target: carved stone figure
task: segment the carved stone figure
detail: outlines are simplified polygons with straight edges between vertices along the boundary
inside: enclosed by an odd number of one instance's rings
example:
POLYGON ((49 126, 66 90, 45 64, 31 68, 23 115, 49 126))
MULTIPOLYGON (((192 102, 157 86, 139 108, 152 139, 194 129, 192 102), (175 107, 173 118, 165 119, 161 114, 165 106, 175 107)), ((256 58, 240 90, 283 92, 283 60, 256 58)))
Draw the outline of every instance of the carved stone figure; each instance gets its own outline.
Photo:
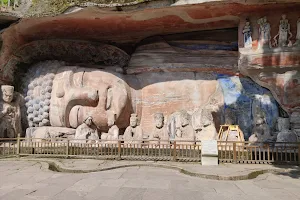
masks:
POLYGON ((40 142, 44 140, 49 140, 53 139, 57 140, 65 138, 72 140, 74 139, 76 131, 76 129, 67 128, 61 127, 54 127, 47 126, 43 127, 37 127, 27 128, 26 131, 26 138, 30 139, 35 142, 40 142))
POLYGON ((297 21, 297 30, 296 41, 294 45, 295 46, 300 46, 300 17, 297 21))
POLYGON ((108 117, 108 124, 109 128, 108 133, 102 133, 101 136, 101 140, 106 140, 103 142, 110 143, 117 143, 116 139, 117 141, 119 138, 119 129, 115 124, 115 114, 110 114, 109 112, 108 117))
POLYGON ((190 115, 185 111, 181 111, 180 114, 180 126, 178 127, 176 127, 175 134, 175 140, 177 143, 178 144, 193 144, 195 143, 190 141, 195 141, 195 135, 194 130, 190 123, 190 115))
MULTIPOLYGON (((298 139, 296 133, 294 131, 290 130, 290 119, 288 118, 278 118, 277 129, 278 127, 279 132, 277 136, 277 138, 276 142, 297 142, 298 139)), ((276 145, 279 146, 280 146, 280 144, 276 145)))
POLYGON ((286 19, 286 15, 282 15, 282 19, 280 21, 279 30, 278 34, 274 37, 274 46, 284 47, 288 46, 292 46, 292 44, 291 40, 292 34, 290 30, 290 25, 288 21, 288 19, 286 19), (288 36, 289 34, 289 38, 288 36), (277 39, 278 37, 278 41, 277 39))
POLYGON ((0 102, 0 138, 6 138, 4 137, 13 138, 17 137, 17 134, 22 134, 21 121, 20 102, 21 98, 18 94, 14 92, 14 87, 9 85, 1 85, 1 94, 2 98, 0 102))
POLYGON ((290 116, 291 130, 295 132, 298 138, 299 141, 300 139, 300 112, 293 112, 290 116))
POLYGON ((37 64, 30 69, 24 83, 25 87, 24 91, 28 116, 28 122, 30 127, 36 127, 49 126, 58 127, 77 128, 83 120, 90 116, 93 118, 93 122, 99 129, 108 130, 108 112, 116 114, 116 125, 121 128, 126 128, 128 124, 127 120, 119 120, 129 118, 130 114, 128 87, 126 83, 122 78, 120 74, 113 72, 106 72, 102 70, 77 67, 68 67, 63 63, 56 61, 48 61, 37 64))
POLYGON ((150 144, 158 144, 156 145, 163 144, 169 144, 169 136, 164 123, 164 117, 163 113, 156 113, 154 116, 154 122, 155 126, 153 131, 149 138, 149 140, 151 140, 153 141, 150 141, 150 144))
POLYGON ((244 27, 242 33, 243 31, 244 39, 244 47, 247 48, 251 48, 252 46, 252 31, 251 26, 249 21, 246 21, 246 23, 244 27))
POLYGON ((94 126, 93 122, 93 118, 91 117, 89 117, 85 119, 81 125, 77 127, 75 135, 75 138, 74 138, 76 142, 84 143, 88 142, 89 143, 94 142, 97 140, 99 140, 98 132, 96 128, 94 126), (88 140, 90 141, 87 141, 88 140))
POLYGON ((143 139, 143 131, 141 127, 141 126, 138 125, 138 121, 137 114, 131 114, 130 121, 130 126, 127 127, 124 133, 123 139, 125 144, 141 144, 143 139))
POLYGON ((258 108, 255 108, 256 112, 254 114, 254 122, 253 127, 252 134, 249 138, 249 141, 252 142, 266 142, 271 139, 270 129, 267 123, 266 124, 266 119, 264 114, 263 111, 258 108))
POLYGON ((205 140, 215 140, 217 136, 216 128, 214 124, 213 117, 210 109, 203 109, 199 108, 192 116, 192 122, 195 132, 197 142, 199 139, 200 141, 205 140))
POLYGON ((271 27, 269 23, 268 24, 267 19, 268 18, 264 17, 258 20, 259 28, 259 48, 263 48, 267 46, 267 47, 272 48, 271 41, 271 27))
POLYGON ((224 120, 226 125, 236 125, 237 123, 237 117, 236 117, 235 113, 231 112, 233 111, 227 108, 225 110, 224 116, 224 120))

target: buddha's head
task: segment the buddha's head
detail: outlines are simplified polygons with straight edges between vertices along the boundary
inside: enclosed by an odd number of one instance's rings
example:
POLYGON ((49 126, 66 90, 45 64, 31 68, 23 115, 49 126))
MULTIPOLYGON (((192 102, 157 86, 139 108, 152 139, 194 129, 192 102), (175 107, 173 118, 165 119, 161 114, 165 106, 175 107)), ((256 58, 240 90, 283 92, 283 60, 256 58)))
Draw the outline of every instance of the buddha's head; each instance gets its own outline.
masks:
POLYGON ((55 66, 44 66, 41 62, 32 73, 35 75, 29 75, 34 78, 29 81, 27 96, 27 104, 30 117, 29 121, 32 126, 43 126, 48 125, 60 127, 67 127, 76 128, 81 124, 89 117, 92 117, 94 124, 101 130, 105 130, 109 126, 116 123, 120 127, 126 127, 128 122, 122 118, 129 119, 130 113, 128 85, 122 78, 122 75, 97 69, 83 68, 75 66, 59 66, 54 70, 55 66), (51 122, 47 124, 43 123, 48 121, 51 122))

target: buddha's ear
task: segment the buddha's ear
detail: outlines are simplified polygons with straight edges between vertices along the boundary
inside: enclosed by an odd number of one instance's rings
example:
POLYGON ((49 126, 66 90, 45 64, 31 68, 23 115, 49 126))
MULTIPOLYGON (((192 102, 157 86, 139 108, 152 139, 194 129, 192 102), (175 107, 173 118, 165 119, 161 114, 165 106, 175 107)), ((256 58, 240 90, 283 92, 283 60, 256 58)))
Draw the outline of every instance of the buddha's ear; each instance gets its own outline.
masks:
POLYGON ((109 110, 111 107, 113 97, 113 93, 112 88, 108 88, 107 93, 106 109, 107 110, 109 110))

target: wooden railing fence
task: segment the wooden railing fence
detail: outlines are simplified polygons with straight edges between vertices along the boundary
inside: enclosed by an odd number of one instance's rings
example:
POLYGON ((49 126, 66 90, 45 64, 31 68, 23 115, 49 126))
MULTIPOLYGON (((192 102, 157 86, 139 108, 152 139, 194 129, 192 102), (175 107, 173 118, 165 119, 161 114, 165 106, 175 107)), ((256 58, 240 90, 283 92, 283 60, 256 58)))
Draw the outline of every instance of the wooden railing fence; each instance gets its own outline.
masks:
MULTIPOLYGON (((142 141, 134 141, 130 143, 121 140, 113 141, 106 141, 102 140, 97 141, 85 140, 53 139, 30 139, 17 137, 12 139, 0 139, 0 156, 10 156, 15 155, 22 156, 35 155, 33 156, 52 157, 89 158, 104 159, 144 160, 165 161, 174 161, 197 162, 201 162, 201 142, 183 141, 152 141, 148 140, 142 141)), ((220 163, 242 163, 265 164, 296 164, 300 165, 300 143, 263 143, 237 142, 228 142, 218 141, 218 154, 220 163)))

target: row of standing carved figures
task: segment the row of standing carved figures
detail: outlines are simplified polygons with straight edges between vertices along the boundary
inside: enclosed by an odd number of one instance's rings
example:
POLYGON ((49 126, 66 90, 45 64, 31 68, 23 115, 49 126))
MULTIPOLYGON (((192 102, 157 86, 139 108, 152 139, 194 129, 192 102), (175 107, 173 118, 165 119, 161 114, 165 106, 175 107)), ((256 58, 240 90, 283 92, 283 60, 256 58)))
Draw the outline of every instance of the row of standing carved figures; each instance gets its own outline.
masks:
MULTIPOLYGON (((293 35, 291 32, 290 25, 288 19, 287 20, 286 15, 282 15, 282 17, 280 21, 279 30, 275 37, 273 38, 273 42, 272 44, 271 29, 270 23, 267 21, 267 17, 260 18, 257 22, 259 26, 259 39, 258 48, 269 47, 267 48, 278 47, 285 47, 300 46, 300 18, 298 19, 297 24, 297 30, 296 41, 293 45, 291 39, 293 35)), ((252 28, 249 20, 247 20, 242 32, 243 32, 244 38, 244 47, 247 48, 252 48, 252 28)))

